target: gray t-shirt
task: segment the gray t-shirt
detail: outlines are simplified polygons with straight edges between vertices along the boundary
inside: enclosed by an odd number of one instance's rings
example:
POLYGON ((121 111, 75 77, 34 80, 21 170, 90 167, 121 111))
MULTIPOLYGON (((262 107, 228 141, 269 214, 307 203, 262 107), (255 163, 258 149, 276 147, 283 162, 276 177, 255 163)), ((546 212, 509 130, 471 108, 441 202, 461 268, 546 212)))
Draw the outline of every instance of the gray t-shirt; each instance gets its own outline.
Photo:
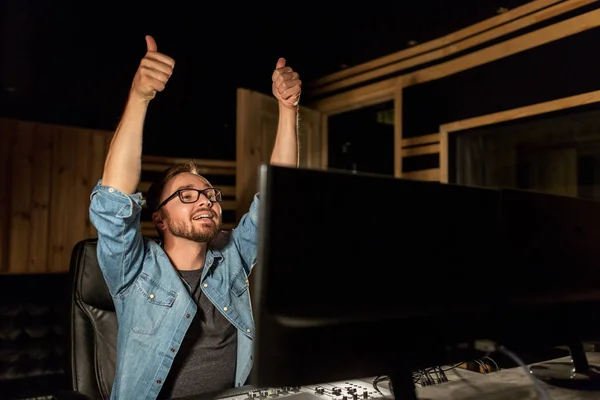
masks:
POLYGON ((223 315, 202 292, 200 285, 202 269, 188 271, 178 271, 191 288, 192 294, 198 305, 198 310, 184 339, 181 347, 177 354, 170 372, 159 397, 161 399, 166 399, 220 391, 234 387, 237 352, 237 330, 223 315))

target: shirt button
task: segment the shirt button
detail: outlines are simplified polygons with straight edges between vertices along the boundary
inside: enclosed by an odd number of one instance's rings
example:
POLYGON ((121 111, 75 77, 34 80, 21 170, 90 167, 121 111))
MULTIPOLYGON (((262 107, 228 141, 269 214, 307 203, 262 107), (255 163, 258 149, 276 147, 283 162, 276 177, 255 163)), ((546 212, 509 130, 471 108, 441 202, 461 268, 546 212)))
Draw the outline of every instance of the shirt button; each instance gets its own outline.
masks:
POLYGON ((203 283, 205 284, 203 285, 205 288, 209 286, 208 285, 207 283, 203 283))
POLYGON ((186 314, 186 318, 190 318, 190 314, 186 314))
POLYGON ((175 349, 173 348, 170 349, 171 352, 175 352, 175 349))
POLYGON ((251 329, 247 329, 247 332, 250 333, 251 331, 251 329))
POLYGON ((161 379, 159 379, 155 382, 158 384, 161 384, 162 383, 161 379))
POLYGON ((228 307, 224 307, 223 309, 224 311, 228 311, 228 307))
POLYGON ((108 191, 112 193, 113 191, 114 193, 114 188, 109 188, 108 191))
POLYGON ((154 299, 155 297, 155 295, 154 294, 150 294, 149 297, 150 299, 154 299))

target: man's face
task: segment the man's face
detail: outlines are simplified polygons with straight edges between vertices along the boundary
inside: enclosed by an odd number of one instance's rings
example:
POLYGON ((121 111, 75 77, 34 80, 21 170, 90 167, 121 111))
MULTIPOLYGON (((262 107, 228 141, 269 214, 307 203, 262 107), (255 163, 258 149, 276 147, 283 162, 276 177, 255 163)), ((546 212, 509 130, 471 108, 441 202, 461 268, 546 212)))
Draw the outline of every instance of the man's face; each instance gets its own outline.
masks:
MULTIPOLYGON (((208 242, 219 232, 222 220, 222 210, 219 202, 212 202, 201 192, 196 202, 183 203, 177 195, 157 211, 163 225, 159 224, 159 228, 165 229, 173 236, 197 242, 208 242)), ((176 175, 165 185, 161 198, 161 202, 177 191, 183 189, 196 189, 201 190, 213 187, 204 177, 187 172, 176 175)), ((194 199, 197 192, 189 191, 182 194, 186 200, 194 199)))

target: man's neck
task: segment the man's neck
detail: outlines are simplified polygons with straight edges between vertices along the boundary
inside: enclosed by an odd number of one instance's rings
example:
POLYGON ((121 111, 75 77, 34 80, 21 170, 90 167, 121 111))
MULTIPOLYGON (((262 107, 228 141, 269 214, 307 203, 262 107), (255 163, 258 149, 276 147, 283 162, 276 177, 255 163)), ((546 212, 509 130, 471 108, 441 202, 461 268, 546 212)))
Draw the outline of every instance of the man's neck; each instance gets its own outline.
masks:
POLYGON ((207 251, 207 243, 199 243, 179 238, 165 238, 163 245, 164 250, 177 270, 194 270, 202 268, 205 262, 207 251))

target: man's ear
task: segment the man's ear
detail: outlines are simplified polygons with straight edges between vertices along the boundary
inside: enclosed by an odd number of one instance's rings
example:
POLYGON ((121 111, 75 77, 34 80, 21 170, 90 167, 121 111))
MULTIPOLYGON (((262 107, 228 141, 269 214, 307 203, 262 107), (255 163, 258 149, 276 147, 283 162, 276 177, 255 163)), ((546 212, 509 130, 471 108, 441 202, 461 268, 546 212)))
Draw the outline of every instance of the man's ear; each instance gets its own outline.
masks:
POLYGON ((161 212, 157 211, 152 214, 152 220, 154 224, 159 230, 164 231, 167 229, 166 223, 164 221, 161 217, 160 213, 161 212))

